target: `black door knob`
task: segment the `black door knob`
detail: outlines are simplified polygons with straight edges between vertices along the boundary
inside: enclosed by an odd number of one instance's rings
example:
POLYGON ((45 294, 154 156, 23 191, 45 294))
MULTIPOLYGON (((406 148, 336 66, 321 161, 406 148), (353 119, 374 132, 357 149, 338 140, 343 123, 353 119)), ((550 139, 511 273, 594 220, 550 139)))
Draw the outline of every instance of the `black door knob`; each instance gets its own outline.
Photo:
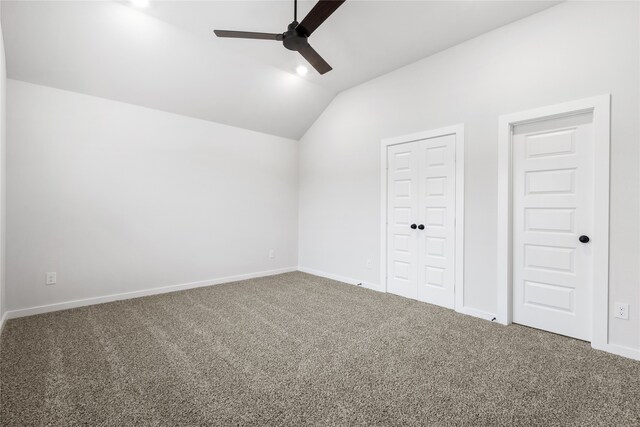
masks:
POLYGON ((591 240, 590 239, 589 237, 585 235, 581 235, 579 238, 579 241, 582 243, 587 243, 591 240))
POLYGON ((418 227, 419 230, 424 230, 425 228, 426 227, 422 224, 421 223, 418 227))
POLYGON ((415 224, 411 224, 410 228, 415 230, 417 227, 417 225, 415 224))

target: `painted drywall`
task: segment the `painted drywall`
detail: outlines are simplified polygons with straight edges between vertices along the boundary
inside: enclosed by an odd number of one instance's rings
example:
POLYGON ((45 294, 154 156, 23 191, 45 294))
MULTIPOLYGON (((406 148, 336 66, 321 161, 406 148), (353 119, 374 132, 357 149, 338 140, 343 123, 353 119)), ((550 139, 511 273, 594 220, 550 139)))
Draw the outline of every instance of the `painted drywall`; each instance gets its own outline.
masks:
MULTIPOLYGON (((3 16, 10 78, 111 99, 286 137, 299 139, 338 92, 495 28, 553 5, 557 0, 478 2, 389 1, 347 2, 325 22, 313 38, 313 47, 335 68, 333 72, 322 75, 312 70, 302 78, 295 73, 296 66, 308 63, 300 55, 283 48, 280 43, 215 38, 213 28, 282 32, 290 22, 293 0, 247 1, 153 1, 149 8, 134 8, 128 1, 6 1, 3 16), (401 28, 405 39, 419 42, 404 44, 401 49, 386 28, 401 28), (353 31, 353 23, 358 22, 358 31, 353 31), (459 24, 451 31, 453 21, 459 24)), ((300 1, 298 17, 306 16, 316 2, 300 1)))
POLYGON ((268 135, 122 103, 8 79, 7 152, 7 283, 6 296, 9 310, 14 310, 195 282, 281 269, 297 266, 297 141, 268 135), (57 272, 57 285, 45 286, 45 272, 57 272), (269 249, 275 249, 275 258, 269 258, 269 249))
MULTIPOLYGON (((0 331, 2 328, 4 317, 6 311, 5 286, 5 280, 6 264, 5 259, 6 237, 6 136, 6 87, 7 83, 6 70, 6 65, 3 34, 1 24, 0 27, 0 331)), ((0 3, 0 11, 2 6, 0 3)))
POLYGON ((498 119, 500 115, 606 93, 612 93, 611 171, 610 300, 631 303, 630 320, 610 319, 610 343, 640 349, 639 196, 640 178, 637 165, 639 153, 639 5, 635 2, 567 2, 474 39, 342 93, 336 98, 300 141, 299 265, 307 269, 355 279, 379 288, 380 248, 380 139, 465 123, 465 264, 464 305, 470 308, 495 314, 497 306, 496 267, 497 163, 498 119))

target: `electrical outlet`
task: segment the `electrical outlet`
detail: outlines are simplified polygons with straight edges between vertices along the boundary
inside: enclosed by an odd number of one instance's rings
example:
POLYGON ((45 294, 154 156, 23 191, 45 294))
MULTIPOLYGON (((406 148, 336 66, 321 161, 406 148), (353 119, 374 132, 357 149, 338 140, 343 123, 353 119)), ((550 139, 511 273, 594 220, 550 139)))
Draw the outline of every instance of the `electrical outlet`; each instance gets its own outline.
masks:
POLYGON ((371 259, 367 259, 366 262, 366 267, 367 269, 371 269, 372 267, 372 261, 371 259))
POLYGON ((274 249, 270 249, 268 253, 268 257, 271 259, 275 258, 275 251, 274 249))
POLYGON ((46 275, 46 285, 52 285, 56 284, 57 279, 56 278, 56 272, 47 272, 46 275))
POLYGON ((629 319, 629 304, 623 303, 615 303, 614 308, 614 317, 627 320, 629 319))

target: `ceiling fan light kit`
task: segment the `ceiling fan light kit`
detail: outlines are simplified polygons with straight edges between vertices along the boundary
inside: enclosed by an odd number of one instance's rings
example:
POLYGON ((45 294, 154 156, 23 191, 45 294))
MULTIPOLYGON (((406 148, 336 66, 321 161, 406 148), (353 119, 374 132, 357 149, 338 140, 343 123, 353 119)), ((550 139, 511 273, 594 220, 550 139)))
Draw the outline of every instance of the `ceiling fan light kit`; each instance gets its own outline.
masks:
POLYGON ((345 0, 319 0, 303 20, 299 24, 297 21, 297 0, 294 0, 294 21, 289 24, 287 31, 281 34, 273 33, 264 33, 237 31, 213 30, 217 37, 270 40, 281 41, 287 50, 297 51, 321 74, 331 71, 332 67, 311 47, 308 41, 309 36, 339 7, 343 4, 345 0))

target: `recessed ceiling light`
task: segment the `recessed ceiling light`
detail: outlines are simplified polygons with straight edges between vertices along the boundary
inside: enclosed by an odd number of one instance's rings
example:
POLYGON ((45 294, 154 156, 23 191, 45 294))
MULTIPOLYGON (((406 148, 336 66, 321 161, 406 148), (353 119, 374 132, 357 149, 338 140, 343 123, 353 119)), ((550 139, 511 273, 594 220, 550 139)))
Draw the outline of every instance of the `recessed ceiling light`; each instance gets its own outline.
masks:
POLYGON ((149 6, 150 4, 150 0, 130 0, 132 5, 135 7, 140 8, 145 8, 149 6))
POLYGON ((303 65, 301 65, 296 68, 296 70, 297 74, 301 76, 305 76, 308 72, 308 68, 303 65))

